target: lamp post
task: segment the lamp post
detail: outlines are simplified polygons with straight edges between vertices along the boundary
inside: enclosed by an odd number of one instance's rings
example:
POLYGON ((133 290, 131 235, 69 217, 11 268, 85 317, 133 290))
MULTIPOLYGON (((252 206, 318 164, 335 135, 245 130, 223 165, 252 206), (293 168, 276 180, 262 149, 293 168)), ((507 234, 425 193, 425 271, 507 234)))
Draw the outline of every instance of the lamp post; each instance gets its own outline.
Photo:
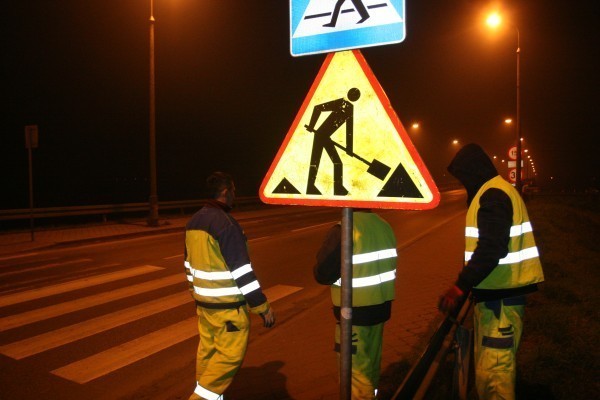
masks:
POLYGON ((521 193, 522 185, 521 173, 522 165, 522 157, 521 128, 520 105, 520 32, 518 28, 513 25, 516 31, 517 35, 516 64, 516 117, 517 121, 516 123, 517 139, 516 176, 516 188, 519 193, 521 193))
MULTIPOLYGON (((521 153, 522 149, 521 136, 521 127, 520 104, 520 31, 516 26, 511 24, 516 31, 517 37, 516 60, 516 131, 517 141, 516 145, 517 149, 516 162, 516 181, 515 185, 517 190, 521 193, 522 183, 521 175, 522 165, 521 167, 522 157, 521 153)), ((488 16, 486 23, 493 28, 497 27, 501 22, 501 17, 496 12, 488 16)))
POLYGON ((149 38, 149 148, 150 170, 150 182, 149 209, 148 226, 158 226, 159 221, 158 212, 157 181, 156 166, 156 124, 155 89, 155 74, 154 51, 154 27, 155 21, 153 13, 154 0, 150 0, 149 38))

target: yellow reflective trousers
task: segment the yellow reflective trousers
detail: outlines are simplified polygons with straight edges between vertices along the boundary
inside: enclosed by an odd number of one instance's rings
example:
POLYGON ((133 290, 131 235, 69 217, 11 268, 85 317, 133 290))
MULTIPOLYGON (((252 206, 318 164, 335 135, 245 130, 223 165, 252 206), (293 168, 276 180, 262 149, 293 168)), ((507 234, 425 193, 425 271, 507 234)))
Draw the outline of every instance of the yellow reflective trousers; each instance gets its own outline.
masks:
POLYGON ((197 307, 200 342, 198 347, 196 363, 196 371, 197 391, 188 399, 192 400, 205 399, 197 393, 209 393, 221 395, 231 383, 242 363, 246 352, 249 334, 250 322, 247 307, 241 307, 234 309, 209 309, 201 307, 197 307))
MULTIPOLYGON (((372 326, 352 326, 352 366, 351 389, 351 396, 352 400, 371 400, 376 399, 377 388, 379 383, 384 323, 380 323, 372 326)), ((339 357, 340 336, 341 330, 340 323, 336 324, 335 335, 336 350, 338 353, 338 363, 340 362, 339 357)))
POLYGON ((475 364, 476 386, 480 400, 498 399, 509 400, 515 399, 516 361, 516 354, 522 334, 522 320, 524 313, 524 300, 520 300, 511 302, 511 298, 489 302, 480 302, 475 305, 474 314, 475 336, 474 350, 475 364))

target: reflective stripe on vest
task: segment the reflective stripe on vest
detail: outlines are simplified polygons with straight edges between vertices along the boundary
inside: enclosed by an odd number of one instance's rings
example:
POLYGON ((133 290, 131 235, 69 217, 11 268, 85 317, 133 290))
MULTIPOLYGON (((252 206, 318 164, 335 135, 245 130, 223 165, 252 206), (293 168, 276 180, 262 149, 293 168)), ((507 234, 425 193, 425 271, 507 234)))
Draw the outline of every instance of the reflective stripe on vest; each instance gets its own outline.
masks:
MULTIPOLYGON (((208 272, 196 269, 194 269, 188 261, 184 261, 184 265, 190 272, 187 276, 188 281, 193 283, 195 278, 208 281, 229 280, 233 280, 253 271, 250 263, 239 268, 232 272, 228 271, 220 271, 208 272)), ((219 288, 204 288, 194 284, 194 292, 198 295, 210 297, 219 297, 235 295, 245 295, 261 287, 258 282, 259 281, 255 280, 240 288, 234 286, 219 288)))
POLYGON ((479 289, 506 289, 519 287, 544 281, 539 255, 539 252, 534 239, 532 226, 529 220, 527 210, 520 195, 509 183, 498 175, 485 183, 479 190, 471 202, 466 218, 465 241, 465 264, 471 259, 478 244, 479 232, 477 225, 477 220, 481 197, 488 189, 498 189, 507 194, 510 199, 513 208, 512 225, 510 229, 510 239, 508 245, 508 254, 498 262, 498 267, 494 268, 488 276, 475 287, 479 289))
POLYGON ((223 396, 219 394, 213 392, 201 386, 197 383, 197 385, 194 391, 194 393, 201 397, 202 398, 208 400, 223 400, 223 396))
POLYGON ((397 257, 397 252, 395 248, 389 249, 360 254, 353 255, 352 260, 352 264, 358 264, 370 262, 390 258, 397 257))
MULTIPOLYGON (((533 247, 525 249, 517 252, 510 253, 504 258, 499 260, 499 265, 518 263, 526 260, 535 258, 540 256, 539 255, 537 247, 533 247)), ((467 262, 472 258, 473 252, 465 252, 465 262, 467 262)))
MULTIPOLYGON (((352 280, 352 287, 354 288, 372 286, 395 279, 396 275, 396 270, 384 272, 373 276, 354 278, 352 280)), ((397 257, 397 250, 395 249, 388 249, 372 252, 360 254, 354 254, 352 260, 354 265, 358 264, 397 257)), ((341 277, 332 285, 341 286, 341 277)))
MULTIPOLYGON (((532 232, 532 226, 530 222, 525 222, 520 225, 512 226, 510 230, 510 237, 514 237, 522 235, 523 233, 532 232)), ((467 225, 465 235, 466 237, 479 238, 479 230, 475 227, 468 227, 467 225)))
MULTIPOLYGON (((510 253, 504 258, 499 261, 499 265, 517 263, 531 258, 539 257, 539 253, 537 247, 530 247, 516 252, 510 253)), ((526 233, 533 232, 531 222, 525 222, 519 225, 512 226, 510 230, 510 237, 512 238, 520 236, 526 233)), ((479 230, 474 227, 466 227, 465 236, 472 238, 479 238, 479 230)), ((473 252, 465 251, 465 262, 467 262, 471 259, 473 252)))
MULTIPOLYGON (((352 269, 352 307, 358 307, 376 305, 393 300, 395 295, 395 283, 397 258, 396 241, 393 231, 388 223, 375 213, 357 211, 353 213, 353 246, 352 269)), ((331 295, 334 306, 341 306, 341 279, 331 285, 331 295)))
MULTIPOLYGON (((358 278, 352 278, 352 287, 357 288, 371 286, 394 280, 396 276, 396 270, 390 271, 379 274, 374 276, 358 278)), ((341 286, 341 278, 332 284, 337 286, 341 286)))

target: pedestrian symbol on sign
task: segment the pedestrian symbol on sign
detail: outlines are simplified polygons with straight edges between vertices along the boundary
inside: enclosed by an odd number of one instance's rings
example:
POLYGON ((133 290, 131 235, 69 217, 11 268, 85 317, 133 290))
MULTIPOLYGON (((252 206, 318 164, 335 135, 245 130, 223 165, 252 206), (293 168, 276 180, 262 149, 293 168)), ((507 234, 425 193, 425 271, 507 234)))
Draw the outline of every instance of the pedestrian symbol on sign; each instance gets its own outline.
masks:
POLYGON ((349 49, 397 43, 403 41, 406 35, 404 16, 404 0, 290 0, 290 49, 293 56, 332 52, 349 49))
MULTIPOLYGON (((360 15, 361 19, 356 23, 358 24, 362 23, 367 20, 370 16, 365 6, 361 0, 351 0, 356 10, 360 15)), ((335 27, 340 13, 341 12, 341 8, 345 0, 337 0, 332 16, 331 20, 329 23, 322 25, 325 27, 335 27)))

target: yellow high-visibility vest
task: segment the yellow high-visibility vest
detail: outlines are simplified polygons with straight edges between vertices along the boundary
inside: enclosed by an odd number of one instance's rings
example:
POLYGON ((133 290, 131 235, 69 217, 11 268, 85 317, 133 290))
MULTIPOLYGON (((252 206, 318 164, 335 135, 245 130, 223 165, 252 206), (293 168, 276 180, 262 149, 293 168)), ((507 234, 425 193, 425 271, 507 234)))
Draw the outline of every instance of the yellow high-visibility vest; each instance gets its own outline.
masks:
POLYGON ((477 245, 479 234, 477 221, 480 199, 483 193, 491 188, 500 189, 508 195, 512 203, 513 211, 513 218, 507 256, 501 259, 496 267, 475 289, 506 289, 522 287, 531 284, 543 282, 544 278, 538 250, 535 242, 532 227, 525 204, 515 188, 500 176, 496 176, 485 183, 479 190, 473 199, 467 213, 465 235, 466 239, 465 254, 465 265, 470 259, 477 245))
MULTIPOLYGON (((352 262, 353 266, 352 293, 352 306, 367 306, 380 304, 394 299, 397 256, 396 241, 394 234, 390 226, 376 214, 365 212, 354 212, 353 217, 353 253, 352 262)), ((331 294, 333 303, 336 307, 341 305, 341 279, 331 285, 331 294)))

